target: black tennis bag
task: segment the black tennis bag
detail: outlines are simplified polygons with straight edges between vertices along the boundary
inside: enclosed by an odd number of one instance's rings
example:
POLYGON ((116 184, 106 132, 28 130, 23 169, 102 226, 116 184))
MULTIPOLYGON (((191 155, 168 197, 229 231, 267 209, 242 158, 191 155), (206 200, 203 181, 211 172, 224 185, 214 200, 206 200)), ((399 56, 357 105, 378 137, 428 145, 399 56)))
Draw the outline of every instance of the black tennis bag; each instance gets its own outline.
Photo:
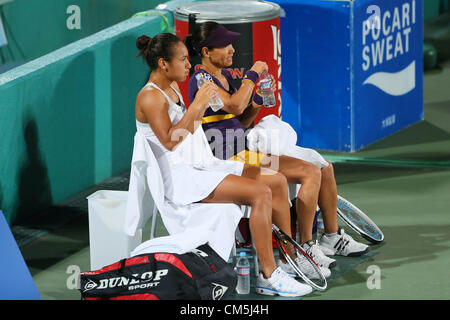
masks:
POLYGON ((214 300, 220 300, 225 298, 234 291, 237 283, 237 278, 233 268, 216 253, 209 245, 205 244, 190 252, 184 254, 166 253, 155 253, 141 255, 125 259, 92 272, 85 272, 80 274, 80 290, 82 299, 91 300, 214 300))

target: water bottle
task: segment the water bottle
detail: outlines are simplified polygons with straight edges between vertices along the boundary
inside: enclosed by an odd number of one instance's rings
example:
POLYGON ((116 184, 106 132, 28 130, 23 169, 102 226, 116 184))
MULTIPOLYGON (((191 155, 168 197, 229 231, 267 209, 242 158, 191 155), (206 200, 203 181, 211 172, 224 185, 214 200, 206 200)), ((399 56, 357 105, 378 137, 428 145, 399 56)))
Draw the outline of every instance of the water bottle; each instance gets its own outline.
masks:
MULTIPOLYGON (((222 101, 217 93, 215 93, 211 99, 209 103, 209 105, 214 112, 216 112, 221 109, 224 105, 222 101)), ((212 81, 211 75, 207 74, 202 74, 200 73, 196 75, 198 89, 199 88, 207 81, 212 81)))
POLYGON ((263 105, 266 107, 272 107, 276 105, 275 95, 274 92, 271 87, 272 83, 272 78, 269 73, 265 72, 263 72, 260 77, 260 88, 263 101, 263 105))
POLYGON ((245 252, 241 252, 238 260, 236 266, 237 279, 237 283, 236 290, 238 294, 249 294, 250 290, 250 265, 245 252))

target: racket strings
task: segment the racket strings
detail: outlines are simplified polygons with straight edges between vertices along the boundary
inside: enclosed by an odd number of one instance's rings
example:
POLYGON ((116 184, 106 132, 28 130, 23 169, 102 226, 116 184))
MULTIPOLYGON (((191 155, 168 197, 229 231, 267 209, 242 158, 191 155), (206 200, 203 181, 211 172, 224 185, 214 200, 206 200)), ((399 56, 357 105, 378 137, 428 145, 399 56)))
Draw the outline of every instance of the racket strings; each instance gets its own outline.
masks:
POLYGON ((310 279, 314 279, 317 280, 321 278, 321 275, 319 269, 313 260, 311 256, 309 258, 302 253, 301 252, 297 252, 297 256, 295 260, 295 262, 300 270, 304 273, 304 275, 310 279))
POLYGON ((327 282, 319 267, 309 255, 302 249, 300 245, 287 235, 282 232, 278 227, 274 226, 273 233, 277 242, 278 247, 281 248, 281 252, 285 259, 291 266, 295 271, 300 278, 306 283, 310 285, 314 288, 321 291, 325 290, 327 286, 327 282), (295 253, 296 258, 294 259, 289 255, 286 248, 288 243, 293 246, 295 253))
POLYGON ((294 246, 295 250, 296 257, 294 260, 290 260, 294 269, 297 269, 297 273, 303 281, 313 286, 317 289, 326 287, 326 280, 317 264, 315 262, 310 253, 305 252, 298 244, 294 246))
POLYGON ((384 235, 380 228, 365 214, 358 208, 350 202, 342 197, 338 195, 338 214, 351 228, 362 236, 366 239, 373 243, 378 243, 384 240, 384 235))

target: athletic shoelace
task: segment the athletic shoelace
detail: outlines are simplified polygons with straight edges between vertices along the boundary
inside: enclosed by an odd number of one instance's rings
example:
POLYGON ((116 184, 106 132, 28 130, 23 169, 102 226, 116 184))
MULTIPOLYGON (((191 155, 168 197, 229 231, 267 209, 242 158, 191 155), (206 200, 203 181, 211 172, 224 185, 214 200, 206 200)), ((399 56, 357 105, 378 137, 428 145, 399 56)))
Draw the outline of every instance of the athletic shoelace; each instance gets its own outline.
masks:
POLYGON ((320 254, 317 247, 316 248, 317 243, 317 239, 315 243, 308 243, 309 247, 306 251, 307 255, 308 254, 314 261, 316 257, 320 256, 320 254))

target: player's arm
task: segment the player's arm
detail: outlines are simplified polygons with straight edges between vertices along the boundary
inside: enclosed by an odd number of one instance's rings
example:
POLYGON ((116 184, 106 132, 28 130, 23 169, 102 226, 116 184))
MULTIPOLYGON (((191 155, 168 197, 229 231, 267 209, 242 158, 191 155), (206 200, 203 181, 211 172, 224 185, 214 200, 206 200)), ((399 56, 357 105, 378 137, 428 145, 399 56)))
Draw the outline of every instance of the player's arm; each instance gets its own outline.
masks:
POLYGON ((235 115, 239 115, 243 114, 248 105, 248 101, 249 102, 252 95, 255 84, 252 81, 248 80, 247 81, 243 81, 241 86, 235 93, 231 95, 223 89, 219 88, 218 91, 219 96, 224 104, 223 110, 227 112, 235 115))
MULTIPOLYGON (((252 123, 256 117, 260 109, 263 104, 263 99, 261 93, 260 87, 260 83, 258 83, 254 94, 251 102, 248 107, 245 111, 239 118, 240 121, 245 128, 248 128, 252 123)), ((271 84, 271 88, 274 93, 277 89, 275 81, 275 80, 272 75, 271 77, 272 81, 271 84)))
POLYGON ((195 99, 180 121, 176 125, 172 125, 168 112, 169 104, 165 97, 157 90, 146 90, 138 99, 138 103, 153 131, 163 146, 172 151, 188 134, 194 132, 197 126, 201 124, 201 120, 205 110, 208 106, 209 101, 216 90, 214 85, 210 84, 201 88, 198 93, 195 99))
POLYGON ((244 127, 247 128, 251 125, 259 112, 261 105, 256 104, 253 100, 249 105, 239 117, 239 120, 244 127))
MULTIPOLYGON (((224 90, 219 88, 219 95, 222 100, 224 104, 223 110, 236 115, 242 115, 249 105, 249 101, 250 101, 255 87, 255 83, 252 80, 246 79, 242 81, 241 86, 235 93, 231 95, 224 90)), ((250 70, 255 72, 259 75, 263 72, 268 70, 268 67, 266 63, 261 61, 257 61, 250 70)))

